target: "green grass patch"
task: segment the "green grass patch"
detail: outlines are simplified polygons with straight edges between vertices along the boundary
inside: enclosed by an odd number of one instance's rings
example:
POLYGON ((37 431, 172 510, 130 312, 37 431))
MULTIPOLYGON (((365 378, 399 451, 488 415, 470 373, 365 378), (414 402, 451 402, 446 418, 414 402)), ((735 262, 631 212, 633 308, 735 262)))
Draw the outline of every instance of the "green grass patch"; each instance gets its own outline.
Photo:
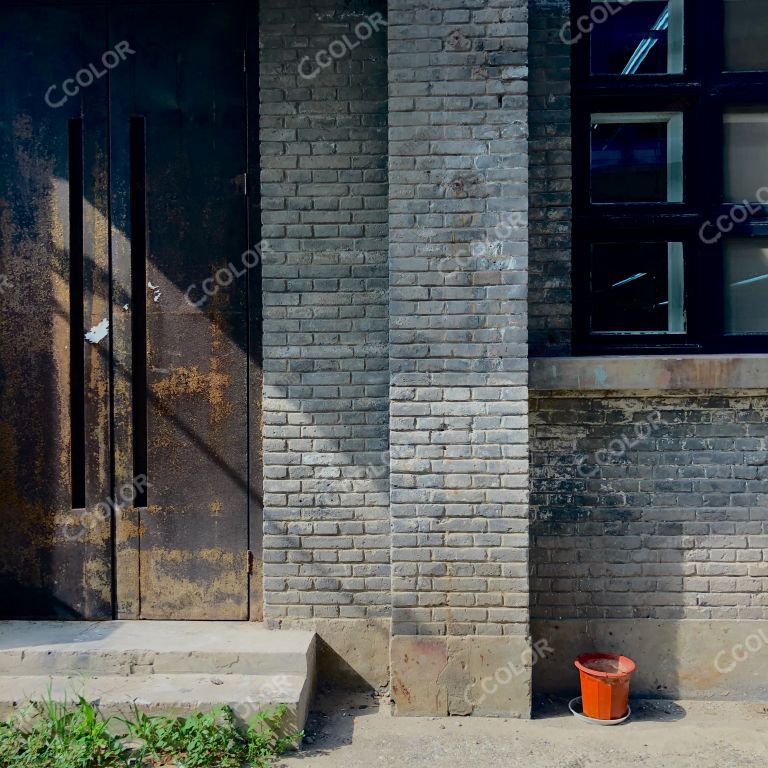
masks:
POLYGON ((303 732, 284 733, 282 728, 286 707, 282 705, 255 714, 245 728, 238 724, 231 708, 225 707, 184 717, 146 715, 135 709, 131 718, 104 719, 96 706, 81 697, 71 704, 51 701, 50 695, 46 702, 29 705, 0 725, 0 767, 5 768, 146 768, 160 766, 175 766, 179 768, 267 768, 271 761, 299 742, 303 732), (114 725, 119 725, 128 735, 121 737, 114 735, 114 725))
POLYGON ((257 713, 245 730, 238 728, 232 710, 226 706, 207 713, 197 713, 187 717, 172 718, 163 716, 149 716, 136 711, 133 719, 123 721, 132 736, 142 743, 141 756, 150 765, 163 765, 171 761, 181 768, 241 768, 244 764, 257 768, 266 768, 273 757, 283 754, 302 737, 302 732, 280 735, 280 726, 286 711, 285 704, 257 713))

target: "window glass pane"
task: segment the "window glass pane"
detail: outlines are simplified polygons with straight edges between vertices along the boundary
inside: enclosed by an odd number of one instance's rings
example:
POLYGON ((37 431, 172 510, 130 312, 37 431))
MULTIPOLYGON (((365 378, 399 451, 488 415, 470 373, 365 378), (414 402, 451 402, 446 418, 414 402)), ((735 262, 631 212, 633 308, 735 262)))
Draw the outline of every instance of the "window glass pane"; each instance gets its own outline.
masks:
POLYGON ((600 113, 592 115, 591 136, 591 199, 594 203, 617 202, 682 202, 682 133, 683 119, 681 113, 600 113))
POLYGON ((768 333, 768 240, 754 239, 734 240, 726 240, 724 245, 725 267, 725 331, 730 334, 768 333))
POLYGON ((600 0, 593 0, 588 20, 577 20, 574 36, 589 30, 592 74, 609 74, 626 75, 683 73, 683 0, 644 0, 604 2, 600 0))
POLYGON ((591 332, 597 334, 685 333, 684 280, 683 243, 607 243, 593 244, 591 255, 591 332))
POLYGON ((756 201, 766 196, 765 190, 768 186, 768 106, 727 111, 724 115, 724 197, 727 202, 756 201))
POLYGON ((724 22, 725 44, 725 67, 727 71, 768 70, 768 4, 763 0, 724 0, 725 17, 724 22))

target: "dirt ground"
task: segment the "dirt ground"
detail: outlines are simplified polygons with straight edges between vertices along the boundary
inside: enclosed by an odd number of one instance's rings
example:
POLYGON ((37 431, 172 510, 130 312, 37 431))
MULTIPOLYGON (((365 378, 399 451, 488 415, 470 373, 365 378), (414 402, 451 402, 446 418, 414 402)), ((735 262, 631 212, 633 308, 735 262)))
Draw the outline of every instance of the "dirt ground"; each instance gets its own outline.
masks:
POLYGON ((392 718, 387 705, 370 695, 334 695, 320 693, 306 728, 307 738, 302 751, 280 760, 280 768, 336 768, 407 767, 506 768, 516 765, 531 768, 622 768, 629 766, 684 768, 747 768, 768 766, 768 704, 691 701, 631 701, 633 713, 628 721, 620 726, 602 727, 578 721, 569 713, 566 700, 547 699, 539 703, 533 720, 466 718, 392 718))

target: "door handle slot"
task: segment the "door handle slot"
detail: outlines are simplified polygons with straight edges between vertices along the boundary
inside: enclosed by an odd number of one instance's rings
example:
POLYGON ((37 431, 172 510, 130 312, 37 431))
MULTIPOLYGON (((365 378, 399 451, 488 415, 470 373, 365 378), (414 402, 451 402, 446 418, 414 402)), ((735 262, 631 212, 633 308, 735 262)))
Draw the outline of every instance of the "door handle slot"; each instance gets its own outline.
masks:
MULTIPOLYGON (((146 297, 147 273, 146 266, 147 242, 146 187, 146 122, 143 116, 130 117, 129 139, 130 145, 130 211, 131 291, 132 303, 131 327, 132 401, 133 468, 134 477, 147 477, 147 320, 146 297)), ((147 482, 139 486, 134 502, 135 507, 147 507, 147 482)))
POLYGON ((86 505, 85 478, 85 369, 84 346, 84 267, 83 205, 84 181, 83 118, 69 119, 68 128, 69 233, 69 266, 70 368, 70 460, 72 509, 83 509, 86 505))

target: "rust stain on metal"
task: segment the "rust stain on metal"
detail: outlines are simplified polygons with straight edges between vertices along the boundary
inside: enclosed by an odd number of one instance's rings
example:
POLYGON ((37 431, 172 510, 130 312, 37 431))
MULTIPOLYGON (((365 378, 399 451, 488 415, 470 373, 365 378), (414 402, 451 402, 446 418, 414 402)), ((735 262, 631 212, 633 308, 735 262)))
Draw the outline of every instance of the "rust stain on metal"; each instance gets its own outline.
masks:
POLYGON ((213 421, 217 422, 231 412, 232 406, 226 399, 226 391, 230 384, 230 374, 217 370, 219 361, 211 360, 212 369, 207 373, 201 373, 198 366, 175 369, 168 377, 153 383, 153 393, 157 399, 157 405, 162 409, 164 404, 180 399, 192 396, 204 396, 212 410, 212 415, 217 414, 213 421))
POLYGON ((142 594, 148 597, 142 600, 142 617, 147 618, 164 618, 177 615, 181 605, 185 617, 191 619, 244 618, 242 600, 245 571, 240 560, 236 559, 232 552, 217 548, 194 551, 171 549, 142 549, 141 560, 142 594))
POLYGON ((8 423, 0 422, 0 485, 3 507, 13 513, 4 515, 3 524, 3 543, 9 551, 14 550, 17 557, 21 556, 29 563, 34 564, 28 543, 42 535, 41 543, 48 545, 52 543, 45 517, 45 511, 42 504, 32 502, 19 492, 16 471, 19 460, 15 428, 8 423))
POLYGON ((221 515, 223 509, 223 505, 221 501, 211 501, 208 506, 211 514, 213 517, 217 517, 221 515))
POLYGON ((112 570, 108 562, 101 558, 87 559, 84 564, 84 579, 86 583, 90 585, 93 590, 100 594, 101 599, 106 603, 111 602, 112 584, 112 570))

